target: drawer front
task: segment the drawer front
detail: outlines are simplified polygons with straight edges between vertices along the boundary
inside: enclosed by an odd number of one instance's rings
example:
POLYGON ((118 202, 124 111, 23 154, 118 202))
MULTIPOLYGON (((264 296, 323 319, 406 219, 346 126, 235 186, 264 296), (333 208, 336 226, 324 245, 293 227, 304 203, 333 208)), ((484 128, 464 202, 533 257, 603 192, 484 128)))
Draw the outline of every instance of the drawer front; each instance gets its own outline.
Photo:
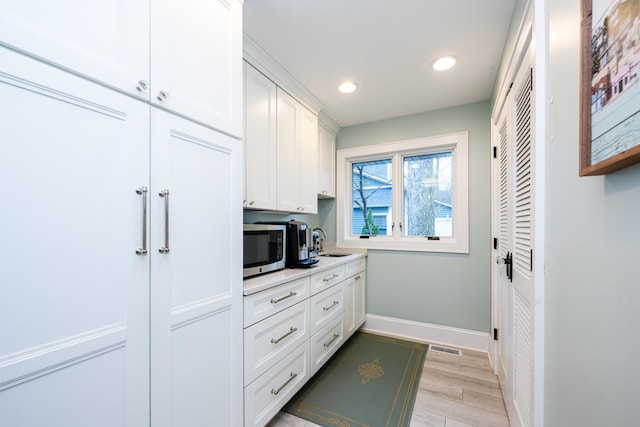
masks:
POLYGON ((250 326, 257 322, 281 311, 305 299, 309 296, 309 276, 301 279, 285 283, 281 285, 250 295, 244 297, 244 328, 250 326))
POLYGON ((342 282, 313 296, 310 301, 311 321, 311 336, 319 331, 332 320, 344 312, 345 300, 344 283, 342 282))
POLYGON ((312 337, 311 342, 311 375, 314 375, 339 348, 345 342, 345 328, 344 315, 342 315, 332 321, 319 332, 312 337))
POLYGON ((345 264, 340 265, 325 271, 311 275, 310 291, 311 295, 313 295, 319 292, 344 280, 345 276, 345 264))
POLYGON ((350 262, 346 264, 346 277, 350 277, 360 272, 365 271, 366 267, 366 259, 364 256, 363 258, 353 261, 350 262))
POLYGON ((310 378, 310 345, 308 341, 289 354, 273 367, 251 384, 245 388, 245 426, 263 427, 293 396, 310 378))
POLYGON ((295 305, 244 330, 244 384, 248 385, 275 364, 286 354, 310 338, 309 318, 309 305, 308 300, 295 305))

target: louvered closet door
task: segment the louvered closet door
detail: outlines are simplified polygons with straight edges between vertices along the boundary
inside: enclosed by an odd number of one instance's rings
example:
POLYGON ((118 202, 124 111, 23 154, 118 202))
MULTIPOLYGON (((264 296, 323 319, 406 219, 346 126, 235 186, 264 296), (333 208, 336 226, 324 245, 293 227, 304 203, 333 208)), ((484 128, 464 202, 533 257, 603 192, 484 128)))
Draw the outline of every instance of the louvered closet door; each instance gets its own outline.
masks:
POLYGON ((499 161, 498 208, 498 256, 501 263, 498 269, 497 285, 498 293, 497 319, 499 324, 498 369, 506 405, 513 426, 528 426, 532 424, 533 334, 533 289, 532 274, 533 244, 532 240, 533 186, 533 99, 531 66, 525 65, 521 69, 509 95, 498 124, 499 161))

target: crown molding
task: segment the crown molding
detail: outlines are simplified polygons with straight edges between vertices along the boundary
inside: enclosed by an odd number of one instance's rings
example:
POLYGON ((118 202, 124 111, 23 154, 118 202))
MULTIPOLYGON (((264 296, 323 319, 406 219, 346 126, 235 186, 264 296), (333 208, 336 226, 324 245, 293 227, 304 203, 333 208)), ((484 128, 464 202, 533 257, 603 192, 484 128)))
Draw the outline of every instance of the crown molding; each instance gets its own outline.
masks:
POLYGON ((341 128, 342 127, 329 116, 327 115, 322 111, 318 113, 318 118, 319 124, 333 133, 337 135, 341 128))
POLYGON ((279 64, 252 39, 244 33, 243 51, 243 58, 276 84, 283 89, 316 114, 325 108, 324 104, 316 97, 303 85, 298 81, 285 69, 279 64))

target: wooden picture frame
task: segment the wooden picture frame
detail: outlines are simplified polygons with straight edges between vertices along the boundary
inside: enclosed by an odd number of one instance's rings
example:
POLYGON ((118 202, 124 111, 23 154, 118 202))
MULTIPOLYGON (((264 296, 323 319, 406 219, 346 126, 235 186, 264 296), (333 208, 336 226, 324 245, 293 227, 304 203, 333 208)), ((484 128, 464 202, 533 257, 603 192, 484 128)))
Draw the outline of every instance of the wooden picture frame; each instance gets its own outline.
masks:
POLYGON ((602 175, 613 172, 631 165, 640 162, 640 73, 638 65, 638 45, 633 50, 626 47, 640 41, 640 30, 638 26, 624 25, 629 15, 637 14, 639 0, 581 0, 582 17, 581 32, 580 135, 580 176, 602 175), (593 8, 596 1, 597 8, 593 8))

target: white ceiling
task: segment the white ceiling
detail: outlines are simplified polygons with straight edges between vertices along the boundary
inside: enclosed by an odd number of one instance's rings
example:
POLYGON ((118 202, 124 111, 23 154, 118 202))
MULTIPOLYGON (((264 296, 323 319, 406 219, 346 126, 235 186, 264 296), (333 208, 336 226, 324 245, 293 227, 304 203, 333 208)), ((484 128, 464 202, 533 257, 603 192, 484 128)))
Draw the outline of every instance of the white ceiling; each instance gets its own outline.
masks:
POLYGON ((322 111, 342 127, 454 106, 489 100, 503 49, 515 0, 244 0, 244 33, 325 105, 322 111), (435 72, 430 67, 432 60, 443 55, 456 55, 459 61, 451 71, 435 72), (360 89, 352 94, 341 94, 336 89, 342 80, 354 80, 360 89))

